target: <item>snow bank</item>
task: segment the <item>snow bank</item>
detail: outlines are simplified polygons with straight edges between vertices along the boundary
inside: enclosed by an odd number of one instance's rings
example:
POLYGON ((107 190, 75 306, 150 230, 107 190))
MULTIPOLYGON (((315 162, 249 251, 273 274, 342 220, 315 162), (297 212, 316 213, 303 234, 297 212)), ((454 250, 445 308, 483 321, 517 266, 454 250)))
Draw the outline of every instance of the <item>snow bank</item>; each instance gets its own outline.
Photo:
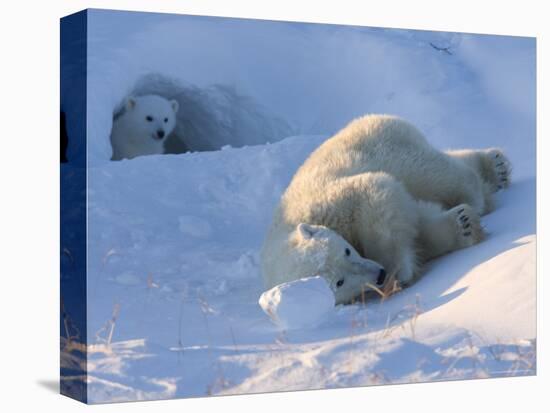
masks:
POLYGON ((259 262, 259 251, 274 208, 296 169, 325 138, 293 136, 275 144, 207 152, 142 157, 130 161, 112 162, 89 169, 88 337, 100 344, 107 340, 105 327, 115 307, 120 309, 113 332, 114 354, 93 353, 90 400, 123 400, 304 389, 418 381, 533 374, 535 357, 536 295, 534 290, 535 230, 535 182, 533 178, 516 180, 508 190, 497 194, 497 210, 482 219, 490 235, 480 244, 434 260, 419 282, 384 301, 374 300, 364 305, 334 307, 329 294, 319 278, 281 286, 263 296, 262 306, 277 317, 277 330, 257 302, 264 291, 259 262), (127 346, 134 340, 140 340, 141 346, 127 346))
MULTIPOLYGON (((202 90, 207 96, 209 86, 218 85, 235 90, 238 95, 251 98, 255 108, 287 123, 295 135, 331 135, 353 118, 366 113, 390 113, 406 118, 430 135, 434 144, 441 148, 463 146, 467 141, 498 145, 503 140, 513 140, 517 146, 517 154, 511 154, 513 164, 522 163, 523 171, 535 163, 534 146, 524 144, 535 136, 533 119, 535 43, 533 39, 496 36, 477 36, 449 33, 292 23, 207 17, 92 10, 89 15, 88 72, 89 159, 91 163, 106 162, 110 156, 109 133, 115 108, 143 76, 154 72, 178 80, 190 90, 202 90), (438 52, 432 45, 449 48, 452 54, 438 52), (493 117, 495 108, 506 111, 506 116, 493 117)), ((238 146, 262 143, 252 132, 226 138, 217 147, 227 144, 238 146)), ((247 125, 246 114, 241 112, 241 120, 247 125)), ((223 103, 213 105, 228 109, 223 103)))

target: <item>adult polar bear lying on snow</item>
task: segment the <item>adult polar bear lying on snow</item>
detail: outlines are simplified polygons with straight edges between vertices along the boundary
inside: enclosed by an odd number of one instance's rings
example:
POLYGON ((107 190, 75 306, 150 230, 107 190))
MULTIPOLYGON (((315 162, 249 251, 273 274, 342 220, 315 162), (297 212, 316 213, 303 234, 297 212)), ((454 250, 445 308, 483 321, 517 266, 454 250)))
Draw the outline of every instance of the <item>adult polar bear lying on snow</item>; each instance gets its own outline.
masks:
POLYGON ((510 184, 510 163, 499 149, 464 150, 441 152, 432 147, 415 127, 401 119, 392 116, 368 115, 355 120, 315 150, 295 174, 276 211, 262 250, 262 268, 266 287, 270 288, 281 283, 315 275, 324 275, 335 295, 336 303, 347 303, 360 296, 368 283, 383 287, 388 278, 385 274, 395 274, 401 284, 408 285, 418 276, 422 263, 435 257, 478 243, 484 236, 479 216, 493 211, 492 193, 510 184))

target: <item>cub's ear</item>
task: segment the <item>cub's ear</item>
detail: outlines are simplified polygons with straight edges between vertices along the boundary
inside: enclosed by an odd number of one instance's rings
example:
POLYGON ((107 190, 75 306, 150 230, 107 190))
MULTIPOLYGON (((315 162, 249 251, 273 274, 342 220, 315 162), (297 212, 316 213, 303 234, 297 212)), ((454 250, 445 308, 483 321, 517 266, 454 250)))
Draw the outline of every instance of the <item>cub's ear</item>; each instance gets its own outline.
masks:
POLYGON ((179 109, 179 105, 178 101, 174 100, 171 100, 170 103, 175 114, 176 113, 177 113, 179 109))
POLYGON ((319 229, 318 227, 303 223, 300 223, 297 227, 298 234, 305 240, 311 239, 319 229))
POLYGON ((129 97, 126 101, 126 108, 127 110, 131 110, 135 108, 136 104, 136 101, 134 97, 129 97))

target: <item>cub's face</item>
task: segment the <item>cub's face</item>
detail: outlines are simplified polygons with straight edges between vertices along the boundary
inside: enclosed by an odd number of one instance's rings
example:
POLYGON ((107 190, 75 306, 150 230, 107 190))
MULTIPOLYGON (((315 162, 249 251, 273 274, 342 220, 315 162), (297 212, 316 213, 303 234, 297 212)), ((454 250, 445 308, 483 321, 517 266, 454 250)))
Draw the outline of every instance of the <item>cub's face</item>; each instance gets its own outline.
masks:
POLYGON ((311 275, 322 275, 328 282, 335 295, 336 304, 348 303, 359 296, 365 291, 369 290, 367 283, 381 288, 386 280, 386 273, 383 267, 374 261, 363 258, 345 239, 336 232, 324 226, 304 224, 297 225, 296 232, 299 243, 299 248, 303 253, 304 264, 312 273, 311 275))
POLYGON ((174 129, 176 122, 176 114, 179 108, 179 103, 175 100, 170 101, 158 95, 144 95, 146 96, 132 97, 127 100, 126 108, 127 114, 132 117, 133 121, 145 135, 155 141, 164 141, 174 129))

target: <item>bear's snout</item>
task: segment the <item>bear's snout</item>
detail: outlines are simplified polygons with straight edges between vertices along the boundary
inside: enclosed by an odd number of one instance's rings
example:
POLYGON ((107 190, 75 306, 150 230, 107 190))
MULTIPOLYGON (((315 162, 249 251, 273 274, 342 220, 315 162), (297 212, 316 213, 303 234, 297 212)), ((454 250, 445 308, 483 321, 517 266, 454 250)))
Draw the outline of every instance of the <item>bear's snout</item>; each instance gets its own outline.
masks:
POLYGON ((164 130, 160 129, 157 131, 157 135, 158 139, 162 139, 165 135, 165 134, 164 130))
POLYGON ((380 269, 376 282, 376 284, 380 286, 383 285, 386 279, 386 272, 383 268, 381 269, 380 269))

